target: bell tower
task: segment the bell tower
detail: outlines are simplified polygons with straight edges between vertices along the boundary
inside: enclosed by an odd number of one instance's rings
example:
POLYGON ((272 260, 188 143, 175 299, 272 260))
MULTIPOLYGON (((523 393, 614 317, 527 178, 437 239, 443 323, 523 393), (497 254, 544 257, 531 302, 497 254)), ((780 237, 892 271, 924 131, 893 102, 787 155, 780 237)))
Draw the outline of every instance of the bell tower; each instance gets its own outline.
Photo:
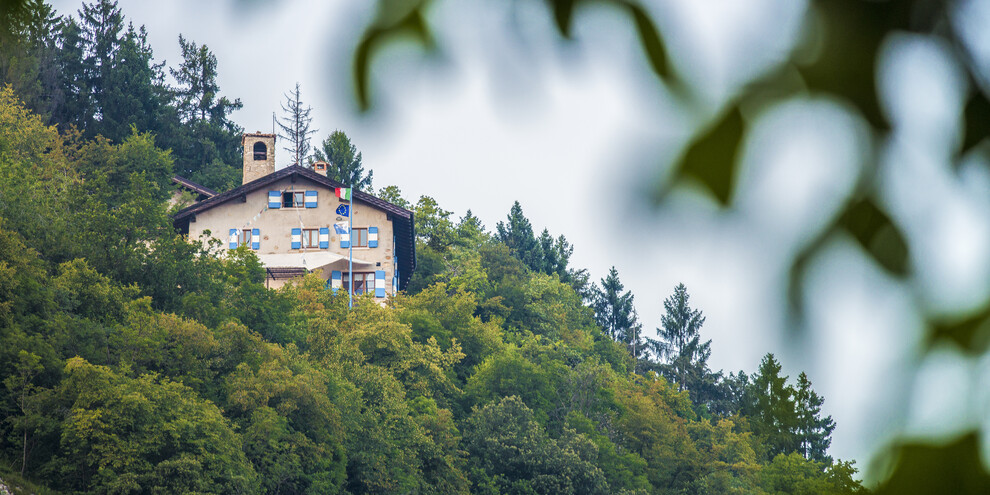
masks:
POLYGON ((242 136, 243 158, 243 174, 242 185, 275 172, 275 134, 255 133, 246 133, 242 136))

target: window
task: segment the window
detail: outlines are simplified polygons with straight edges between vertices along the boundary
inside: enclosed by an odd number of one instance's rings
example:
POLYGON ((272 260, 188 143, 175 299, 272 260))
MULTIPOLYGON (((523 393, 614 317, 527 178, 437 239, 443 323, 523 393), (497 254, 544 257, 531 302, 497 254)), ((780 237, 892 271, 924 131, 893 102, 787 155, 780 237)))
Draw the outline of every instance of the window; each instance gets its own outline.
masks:
POLYGON ((282 192, 282 207, 287 208, 301 208, 305 207, 305 197, 304 192, 301 191, 297 192, 282 192))
POLYGON ((262 142, 256 142, 253 146, 253 154, 254 160, 267 160, 267 146, 262 142))
POLYGON ((319 229, 304 229, 302 232, 302 248, 319 248, 319 229))
POLYGON ((246 245, 250 247, 252 240, 252 229, 244 229, 240 231, 240 235, 238 241, 240 245, 246 245))
MULTIPOLYGON (((355 272, 353 275, 354 287, 354 294, 362 294, 366 292, 373 293, 375 290, 375 272, 363 272, 359 273, 355 272)), ((350 274, 345 272, 346 273, 342 273, 342 287, 345 292, 349 292, 350 274)))
POLYGON ((368 247, 368 228, 353 228, 351 234, 351 241, 353 247, 368 247))

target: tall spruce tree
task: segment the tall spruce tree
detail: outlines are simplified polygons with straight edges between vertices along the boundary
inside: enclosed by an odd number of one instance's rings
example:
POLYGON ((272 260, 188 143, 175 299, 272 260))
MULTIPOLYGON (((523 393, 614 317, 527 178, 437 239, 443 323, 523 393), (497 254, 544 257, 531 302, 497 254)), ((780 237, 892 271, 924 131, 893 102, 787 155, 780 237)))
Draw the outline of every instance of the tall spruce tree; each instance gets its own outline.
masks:
POLYGON ((179 85, 175 91, 175 112, 182 122, 180 132, 163 143, 172 148, 177 173, 194 181, 222 191, 240 184, 240 138, 243 130, 228 117, 232 112, 243 107, 240 99, 231 100, 219 94, 217 59, 205 44, 200 45, 179 35, 179 43, 183 59, 178 67, 169 70, 179 85))
POLYGON ((496 238, 508 247, 514 256, 533 271, 541 271, 543 263, 543 256, 541 247, 534 234, 530 222, 523 213, 520 203, 515 201, 507 217, 507 222, 498 222, 496 226, 496 238))
POLYGON ((480 219, 469 209, 463 217, 461 217, 455 228, 455 244, 461 247, 475 249, 486 241, 490 237, 480 219))
POLYGON ((827 454, 827 450, 831 443, 831 434, 835 427, 835 423, 830 416, 821 417, 821 410, 824 400, 811 387, 811 382, 803 371, 799 376, 795 393, 795 403, 798 423, 797 432, 800 452, 805 458, 816 461, 831 464, 832 458, 827 454))
POLYGON ((606 278, 601 280, 601 287, 594 286, 593 306, 596 321, 606 334, 615 340, 622 342, 636 343, 639 333, 636 329, 639 325, 637 314, 633 306, 634 297, 631 291, 626 291, 619 278, 616 268, 612 266, 606 278))
POLYGON ((705 318, 700 310, 692 309, 689 304, 690 297, 684 284, 679 284, 674 290, 673 294, 664 301, 665 312, 661 319, 661 326, 656 329, 658 339, 648 338, 648 346, 659 358, 658 372, 677 386, 679 390, 687 390, 695 404, 708 406, 720 398, 719 382, 721 378, 720 373, 713 373, 707 364, 711 351, 711 340, 701 341, 700 330, 704 323, 705 318))
POLYGON ((83 5, 78 13, 80 20, 80 32, 84 48, 84 75, 92 102, 93 115, 87 116, 89 120, 85 127, 90 135, 105 134, 100 125, 112 94, 111 74, 114 70, 116 55, 120 48, 124 26, 123 15, 116 2, 111 0, 100 0, 93 3, 83 5))
POLYGON ((773 459, 777 454, 788 454, 799 450, 799 439, 797 432, 800 423, 796 407, 795 390, 787 383, 788 377, 781 375, 781 364, 769 352, 762 360, 757 372, 752 378, 752 384, 747 394, 747 403, 743 413, 750 418, 755 433, 762 439, 761 443, 766 449, 765 455, 767 460, 773 459))
POLYGON ((327 137, 315 151, 314 158, 318 161, 324 161, 328 163, 327 177, 347 185, 351 185, 358 189, 366 191, 372 190, 373 171, 368 170, 366 174, 362 162, 362 155, 352 143, 346 133, 340 130, 335 130, 327 137))
POLYGON ((294 91, 285 94, 286 102, 282 104, 283 117, 278 120, 278 124, 281 131, 280 136, 286 143, 285 150, 290 152, 294 165, 302 165, 308 161, 311 147, 310 136, 315 133, 316 129, 310 129, 312 119, 311 115, 312 107, 305 105, 301 99, 300 83, 296 82, 294 91))
POLYGON ((573 247, 562 234, 554 238, 546 228, 539 237, 535 237, 532 225, 523 213, 520 203, 515 201, 507 217, 507 222, 498 222, 494 237, 508 247, 514 256, 526 265, 530 270, 551 275, 556 274, 562 282, 569 284, 586 301, 590 301, 593 296, 588 284, 589 276, 586 269, 575 270, 569 267, 570 258, 573 253, 573 247))
POLYGON ((101 117, 97 129, 98 133, 116 142, 120 142, 131 134, 131 126, 136 127, 140 131, 158 131, 161 124, 166 120, 162 118, 163 106, 167 105, 171 98, 170 90, 164 82, 163 63, 155 64, 151 47, 147 40, 147 33, 144 27, 136 28, 129 23, 119 41, 118 47, 112 58, 112 67, 105 71, 100 106, 101 117))
POLYGON ((542 256, 538 270, 549 275, 557 274, 562 282, 569 283, 572 279, 574 274, 568 268, 570 258, 573 253, 573 246, 566 240, 565 236, 561 235, 555 238, 551 235, 548 229, 544 229, 539 238, 537 239, 540 246, 540 253, 542 256))
POLYGON ((230 100, 224 96, 219 96, 220 88, 217 81, 218 73, 218 65, 216 57, 205 44, 197 45, 193 40, 187 40, 180 34, 178 39, 182 56, 182 62, 177 69, 169 70, 179 86, 176 90, 176 106, 185 122, 207 121, 215 125, 228 126, 228 115, 243 106, 240 99, 230 100))
POLYGON ((52 104, 51 123, 59 125, 63 130, 73 125, 83 131, 92 114, 92 98, 84 62, 85 42, 80 25, 73 18, 65 18, 59 25, 58 48, 56 52, 55 63, 57 69, 56 84, 58 91, 54 96, 58 99, 52 104))

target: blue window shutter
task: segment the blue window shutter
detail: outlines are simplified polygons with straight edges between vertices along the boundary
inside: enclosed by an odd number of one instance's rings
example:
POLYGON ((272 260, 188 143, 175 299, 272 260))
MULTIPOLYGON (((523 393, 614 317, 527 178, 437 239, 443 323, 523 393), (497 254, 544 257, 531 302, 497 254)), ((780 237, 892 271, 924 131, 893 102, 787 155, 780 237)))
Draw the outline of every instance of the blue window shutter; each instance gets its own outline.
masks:
POLYGON ((317 203, 318 191, 310 191, 306 190, 305 193, 305 208, 317 208, 317 203))
POLYGON ((349 248, 350 246, 350 232, 346 232, 338 235, 340 235, 340 247, 343 248, 349 248))
POLYGON ((229 249, 236 249, 238 246, 238 229, 232 228, 229 231, 229 249))
POLYGON ((321 227, 319 231, 319 249, 329 249, 329 228, 325 227, 321 227))
POLYGON ((338 289, 342 288, 342 275, 341 271, 335 270, 331 272, 331 276, 330 285, 333 293, 336 293, 338 289))
POLYGON ((277 209, 281 207, 281 195, 280 191, 268 191, 268 207, 271 209, 277 209))
POLYGON ((291 249, 301 249, 301 228, 291 228, 291 249))
POLYGON ((375 298, 383 298, 386 296, 385 283, 385 270, 376 270, 375 273, 375 298))
POLYGON ((368 248, 378 248, 378 227, 368 227, 368 248))
POLYGON ((251 248, 254 250, 260 250, 260 229, 256 228, 252 230, 252 243, 251 248))

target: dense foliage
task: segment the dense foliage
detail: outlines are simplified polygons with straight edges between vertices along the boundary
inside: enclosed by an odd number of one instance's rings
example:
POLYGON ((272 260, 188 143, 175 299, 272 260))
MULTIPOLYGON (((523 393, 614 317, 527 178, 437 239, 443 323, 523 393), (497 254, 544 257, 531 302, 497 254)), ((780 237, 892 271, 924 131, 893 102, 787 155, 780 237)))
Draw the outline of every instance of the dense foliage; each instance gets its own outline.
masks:
MULTIPOLYGON (((421 264, 409 292, 392 297, 385 307, 363 299, 352 312, 313 275, 277 292, 264 289, 258 259, 248 251, 227 252, 180 237, 171 229, 165 207, 174 160, 155 146, 154 136, 133 131, 118 144, 59 132, 25 108, 10 87, 0 93, 0 302, 0 407, 6 420, 0 425, 0 455, 27 476, 68 492, 394 493, 398 492, 559 493, 843 493, 857 488, 850 465, 826 457, 831 422, 820 417, 821 401, 803 375, 795 390, 769 355, 752 379, 746 377, 732 406, 716 411, 695 399, 697 374, 632 372, 637 365, 629 346, 597 323, 594 311, 562 275, 533 269, 470 214, 455 224, 431 198, 421 198, 416 206, 421 264)), ((674 352, 674 366, 643 356, 641 369, 678 369, 674 352)))
POLYGON ((127 21, 114 0, 99 0, 82 5, 76 16, 59 16, 42 0, 29 0, 22 2, 5 2, 0 13, 0 83, 10 84, 27 107, 40 116, 46 124, 58 125, 62 133, 78 131, 88 139, 100 135, 117 144, 136 131, 154 133, 159 147, 170 151, 175 173, 212 188, 222 191, 240 184, 240 141, 242 129, 229 119, 230 113, 242 107, 239 99, 231 100, 219 94, 217 59, 206 46, 178 36, 182 59, 176 66, 168 69, 178 85, 174 87, 166 83, 164 63, 156 63, 144 27, 137 28, 127 21))
POLYGON ((182 88, 165 88, 141 29, 123 29, 123 16, 111 1, 83 6, 79 21, 57 17, 42 2, 29 3, 2 35, 21 43, 2 55, 8 86, 0 90, 0 409, 0 462, 55 490, 76 493, 497 493, 826 494, 860 492, 852 465, 827 456, 833 422, 821 414, 822 400, 803 373, 793 386, 772 354, 766 356, 755 373, 722 374, 708 369, 708 343, 699 339, 704 316, 690 306, 686 286, 675 288, 655 339, 646 339, 615 269, 599 285, 589 285, 586 271, 569 266, 571 244, 545 229, 538 238, 517 202, 493 235, 469 212, 457 222, 429 196, 409 204, 394 185, 382 189, 382 197, 415 210, 419 267, 406 291, 381 306, 364 297, 349 312, 344 294, 334 295, 314 273, 276 292, 264 289, 261 264, 253 253, 183 238, 173 231, 167 209, 172 174, 180 172, 229 184, 229 139, 237 130, 226 116, 241 104, 217 96, 215 60, 206 48, 180 37, 185 62, 173 72, 182 88), (46 79, 11 78, 27 64, 44 73, 47 62, 79 67, 76 72, 57 72, 65 101, 50 101, 46 79), (139 105, 124 112, 116 78, 125 76, 139 105), (38 32, 39 19, 53 40, 18 36, 38 32))

